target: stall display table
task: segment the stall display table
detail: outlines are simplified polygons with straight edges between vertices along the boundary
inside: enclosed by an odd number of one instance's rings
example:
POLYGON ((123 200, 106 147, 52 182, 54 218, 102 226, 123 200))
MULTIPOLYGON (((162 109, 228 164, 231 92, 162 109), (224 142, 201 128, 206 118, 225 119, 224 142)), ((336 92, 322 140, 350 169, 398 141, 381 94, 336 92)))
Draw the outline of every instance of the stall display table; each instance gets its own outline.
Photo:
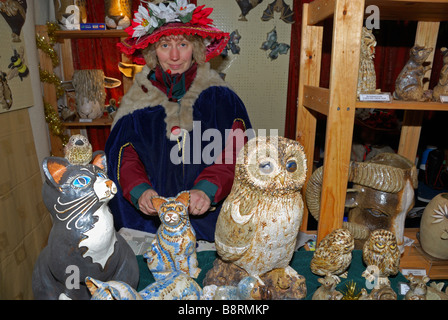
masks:
MULTIPOLYGON (((301 249, 294 253, 290 266, 306 279, 307 293, 306 300, 311 300, 313 294, 321 284, 317 281, 321 277, 312 273, 310 269, 310 263, 313 256, 314 252, 301 249)), ((361 275, 366 267, 362 260, 362 250, 354 250, 353 255, 352 262, 348 270, 348 274, 347 278, 341 278, 341 282, 337 285, 337 290, 344 294, 347 290, 348 285, 353 281, 356 285, 356 289, 366 288, 368 292, 372 291, 366 287, 366 280, 361 275)), ((204 279, 208 270, 212 269, 214 260, 218 257, 216 251, 199 251, 197 255, 199 266, 202 270, 196 281, 202 288, 204 279)), ((139 291, 155 281, 147 266, 144 257, 138 254, 137 258, 140 270, 140 280, 138 290, 139 291)), ((397 300, 403 300, 405 296, 400 294, 400 283, 408 284, 407 280, 400 272, 396 276, 390 277, 391 287, 397 294, 397 300)))

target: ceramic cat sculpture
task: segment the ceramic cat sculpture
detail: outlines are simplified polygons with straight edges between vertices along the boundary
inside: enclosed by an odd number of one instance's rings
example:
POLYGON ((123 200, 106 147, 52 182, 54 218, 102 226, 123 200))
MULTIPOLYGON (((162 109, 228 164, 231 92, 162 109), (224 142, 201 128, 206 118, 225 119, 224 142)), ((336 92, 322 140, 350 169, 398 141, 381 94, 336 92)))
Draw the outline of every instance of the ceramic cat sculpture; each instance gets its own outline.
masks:
POLYGON ((147 260, 148 267, 156 280, 162 280, 172 272, 179 271, 183 272, 193 278, 197 277, 201 271, 198 267, 198 263, 196 253, 196 237, 195 232, 191 225, 188 214, 188 208, 190 200, 190 194, 187 190, 172 198, 156 197, 152 199, 153 206, 157 210, 161 223, 151 247, 145 252, 144 256, 147 260))
POLYGON ((67 159, 58 157, 49 157, 43 160, 43 169, 46 179, 42 189, 42 195, 44 202, 52 217, 53 226, 50 232, 47 246, 41 252, 34 267, 32 285, 35 299, 56 299, 60 298, 76 300, 81 299, 90 299, 89 291, 84 283, 84 279, 88 276, 104 281, 114 280, 126 282, 133 287, 137 286, 139 278, 139 270, 136 257, 132 250, 122 237, 115 230, 113 224, 113 217, 107 205, 109 201, 116 193, 116 185, 106 177, 107 170, 105 153, 100 151, 95 153, 91 164, 83 165, 72 165, 67 159))
POLYGON ((423 65, 433 50, 432 48, 427 48, 418 46, 414 46, 410 51, 410 58, 396 79, 395 85, 394 98, 399 100, 416 101, 425 101, 430 99, 425 95, 425 91, 423 87, 423 80, 425 73, 431 69, 429 66, 425 66, 423 65))
POLYGON ((90 277, 86 277, 86 283, 92 295, 91 300, 199 300, 202 295, 202 288, 190 277, 182 272, 173 272, 162 280, 154 282, 142 290, 138 292, 126 283, 119 281, 113 281, 103 282, 90 277))

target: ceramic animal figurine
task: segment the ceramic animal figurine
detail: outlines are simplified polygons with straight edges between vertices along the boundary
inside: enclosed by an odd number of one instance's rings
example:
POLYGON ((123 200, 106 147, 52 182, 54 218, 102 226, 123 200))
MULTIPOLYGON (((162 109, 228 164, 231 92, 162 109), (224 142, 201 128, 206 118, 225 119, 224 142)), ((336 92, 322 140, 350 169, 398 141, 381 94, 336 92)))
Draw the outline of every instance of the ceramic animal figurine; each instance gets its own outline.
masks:
POLYGON ((85 165, 71 165, 67 159, 58 157, 49 157, 43 160, 43 170, 46 179, 42 188, 42 194, 43 200, 52 217, 53 225, 49 237, 47 246, 41 252, 34 267, 32 285, 35 299, 58 299, 61 295, 71 300, 90 299, 89 291, 84 283, 84 279, 88 276, 104 281, 114 280, 126 282, 133 287, 137 286, 139 278, 139 269, 135 254, 126 242, 114 229, 112 215, 107 205, 109 200, 114 196, 117 191, 115 184, 106 177, 107 170, 105 153, 101 151, 95 154, 91 164, 85 165))
POLYGON ((372 289, 369 294, 365 288, 361 288, 361 294, 358 300, 397 300, 397 295, 393 289, 391 288, 389 284, 383 284, 379 287, 372 289))
POLYGON ((431 69, 429 66, 422 66, 433 50, 433 48, 427 48, 418 46, 414 46, 410 51, 410 57, 406 64, 396 79, 395 85, 394 98, 398 100, 413 101, 427 101, 428 99, 425 94, 425 91, 423 87, 423 80, 425 73, 431 69))
MULTIPOLYGON (((350 231, 355 239, 355 249, 361 250, 371 231, 378 229, 387 229, 393 232, 396 236, 400 252, 404 252, 404 225, 407 213, 412 209, 414 202, 415 190, 418 186, 417 171, 415 164, 406 158, 395 153, 381 153, 368 161, 360 162, 350 161, 348 181, 353 183, 353 187, 347 190, 345 205, 349 210, 348 222, 343 222, 342 227, 350 231), (375 210, 372 210, 372 201, 375 201, 375 210)), ((314 218, 319 221, 321 194, 323 179, 323 165, 314 171, 307 184, 306 195, 307 207, 314 218)))
POLYGON ((73 165, 86 165, 91 162, 92 158, 92 147, 87 137, 80 134, 76 134, 71 136, 68 142, 64 148, 64 157, 73 165))
POLYGON ((369 281, 376 281, 377 286, 390 283, 389 282, 387 277, 395 275, 399 272, 400 258, 401 254, 398 248, 395 235, 390 231, 382 229, 377 229, 371 233, 369 239, 365 242, 363 250, 363 260, 367 267, 362 275, 369 281))
POLYGON ((317 246, 310 264, 311 271, 315 274, 323 276, 330 274, 345 277, 347 276, 347 270, 350 265, 352 258, 352 252, 354 248, 354 239, 350 231, 343 229, 336 229, 327 235, 317 246))
POLYGON ((440 72, 439 80, 436 86, 434 87, 433 92, 433 100, 436 101, 440 101, 440 96, 447 96, 448 94, 448 48, 445 47, 441 48, 441 49, 443 60, 443 64, 442 68, 440 72))
POLYGON ((405 296, 405 300, 448 300, 448 296, 447 292, 442 292, 442 290, 444 283, 437 284, 433 283, 429 286, 426 284, 429 282, 430 278, 426 276, 421 277, 416 277, 411 273, 406 277, 409 282, 409 289, 405 296))
POLYGON ((320 278, 319 277, 318 282, 322 284, 314 293, 312 297, 312 300, 342 300, 343 296, 344 295, 340 292, 336 290, 336 286, 340 283, 340 278, 331 274, 327 274, 324 278, 320 278))
POLYGON ((420 224, 420 234, 419 241, 423 250, 432 257, 439 259, 448 260, 448 193, 440 193, 431 200, 426 206, 423 213, 420 224))
POLYGON ((190 195, 189 191, 184 191, 172 198, 156 197, 152 198, 153 207, 157 210, 161 223, 151 247, 145 252, 144 256, 147 260, 148 267, 156 280, 161 280, 174 271, 180 271, 196 279, 201 270, 198 267, 198 263, 196 253, 196 237, 195 232, 190 222, 188 214, 188 208, 190 200, 190 195))
POLYGON ((376 74, 373 59, 375 55, 375 47, 377 43, 372 31, 363 26, 362 31, 362 36, 359 69, 358 74, 357 97, 361 94, 376 93, 376 74))
POLYGON ((106 93, 104 83, 104 72, 100 69, 86 69, 84 70, 75 70, 73 76, 72 84, 75 89, 77 111, 80 118, 91 119, 96 119, 103 116, 105 103, 106 93))
POLYGON ((303 203, 300 191, 306 176, 306 159, 302 147, 298 142, 282 137, 271 136, 267 137, 259 136, 250 140, 240 151, 237 157, 234 182, 230 193, 224 202, 217 221, 215 236, 215 243, 218 254, 223 261, 230 262, 243 269, 251 276, 257 277, 277 268, 288 269, 288 272, 297 274, 289 265, 294 249, 303 213, 303 203))
POLYGON ((85 282, 91 294, 91 300, 143 300, 140 294, 132 287, 128 284, 124 282, 120 281, 109 281, 105 282, 95 279, 91 277, 86 277, 85 282))
POLYGON ((203 287, 203 295, 200 300, 260 300, 263 293, 263 291, 260 284, 256 278, 249 276, 247 276, 240 281, 237 286, 233 286, 227 285, 221 286, 211 285, 203 287))
POLYGON ((92 295, 91 300, 199 300, 202 295, 202 289, 193 279, 182 272, 173 272, 163 279, 163 280, 152 283, 142 290, 138 292, 132 287, 125 282, 117 281, 110 281, 104 282, 88 277, 86 279, 86 284, 92 295))
POLYGON ((139 293, 144 300, 199 300, 202 295, 202 290, 195 280, 183 272, 179 271, 174 271, 162 279, 151 284, 139 292, 139 293))
POLYGON ((105 20, 106 26, 110 29, 124 29, 131 25, 132 11, 132 0, 104 0, 105 10, 105 20))

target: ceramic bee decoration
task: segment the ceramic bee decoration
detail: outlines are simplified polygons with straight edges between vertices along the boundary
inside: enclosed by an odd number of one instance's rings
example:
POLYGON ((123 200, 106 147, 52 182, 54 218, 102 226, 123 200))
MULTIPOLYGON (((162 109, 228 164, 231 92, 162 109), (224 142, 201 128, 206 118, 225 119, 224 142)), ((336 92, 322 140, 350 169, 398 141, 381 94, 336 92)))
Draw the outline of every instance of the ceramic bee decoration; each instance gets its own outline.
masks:
POLYGON ((251 276, 257 277, 276 268, 287 268, 292 257, 303 213, 303 203, 300 191, 304 183, 307 169, 305 156, 302 146, 296 141, 281 137, 274 136, 266 137, 259 136, 250 140, 241 150, 237 158, 234 182, 230 193, 224 202, 218 218, 215 234, 215 243, 218 255, 226 262, 230 262, 243 269, 251 276))
POLYGON ((310 264, 311 271, 315 274, 323 276, 328 274, 337 275, 342 277, 346 276, 346 271, 350 265, 352 258, 352 252, 354 248, 354 239, 351 233, 346 229, 336 229, 326 236, 317 246, 310 264))
POLYGON ((189 217, 188 208, 190 200, 190 195, 189 191, 185 191, 172 198, 166 198, 158 196, 151 199, 155 209, 157 210, 161 223, 151 247, 145 252, 144 256, 147 260, 148 267, 156 280, 162 280, 171 273, 176 271, 180 271, 194 278, 198 276, 201 270, 198 267, 198 263, 196 253, 196 237, 195 232, 190 222, 189 217))

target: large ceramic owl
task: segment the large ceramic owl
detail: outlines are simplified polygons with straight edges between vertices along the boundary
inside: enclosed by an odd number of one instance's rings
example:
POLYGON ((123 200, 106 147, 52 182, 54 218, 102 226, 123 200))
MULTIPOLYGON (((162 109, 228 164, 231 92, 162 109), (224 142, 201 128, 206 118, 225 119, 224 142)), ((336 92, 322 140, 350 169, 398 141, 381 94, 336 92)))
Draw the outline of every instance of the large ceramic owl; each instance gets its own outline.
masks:
POLYGON ((282 137, 272 136, 252 138, 239 152, 236 165, 234 182, 230 194, 224 202, 217 221, 215 236, 215 241, 217 252, 224 261, 231 262, 248 272, 252 276, 258 276, 276 268, 286 268, 291 260, 303 214, 303 202, 300 192, 305 180, 307 167, 305 155, 302 147, 298 142, 282 137))
POLYGON ((329 273, 333 275, 344 276, 352 260, 352 252, 354 248, 354 239, 349 230, 340 228, 342 229, 337 229, 328 234, 317 246, 310 264, 311 271, 315 274, 325 276, 329 273))
POLYGON ((379 229, 372 231, 368 239, 365 243, 363 249, 363 261, 372 272, 379 272, 378 276, 384 278, 395 275, 399 272, 400 258, 401 253, 398 248, 396 238, 393 232, 383 229, 379 229), (377 266, 377 271, 373 267, 377 266))

